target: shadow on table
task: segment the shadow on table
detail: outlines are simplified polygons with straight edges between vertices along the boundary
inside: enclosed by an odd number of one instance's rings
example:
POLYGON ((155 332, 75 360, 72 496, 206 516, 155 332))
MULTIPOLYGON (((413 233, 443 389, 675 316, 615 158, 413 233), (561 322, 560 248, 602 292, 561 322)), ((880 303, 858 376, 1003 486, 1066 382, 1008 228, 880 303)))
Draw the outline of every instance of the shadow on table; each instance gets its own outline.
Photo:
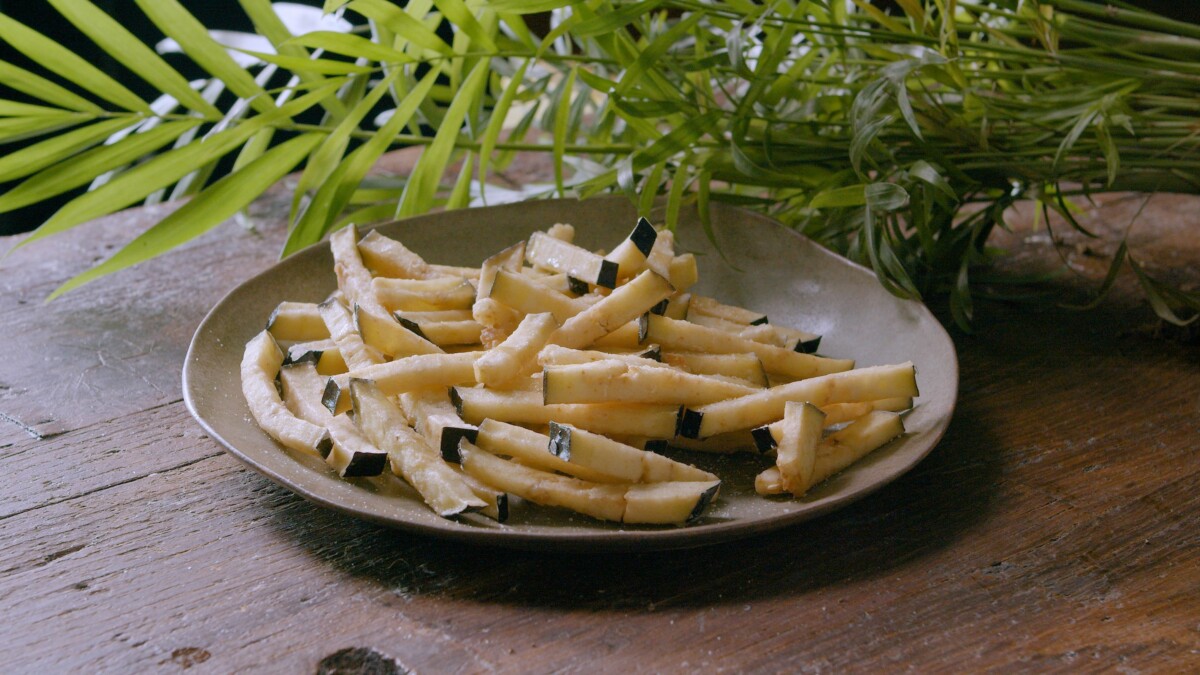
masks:
POLYGON ((382 587, 409 597, 424 595, 513 605, 563 607, 595 611, 744 602, 758 598, 801 594, 813 589, 879 576, 945 548, 987 514, 1000 467, 993 440, 969 405, 961 406, 941 444, 914 471, 876 493, 833 514, 767 535, 691 550, 656 552, 551 553, 523 551, 443 542, 378 527, 313 506, 274 510, 277 523, 323 562, 356 577, 372 579, 382 587))

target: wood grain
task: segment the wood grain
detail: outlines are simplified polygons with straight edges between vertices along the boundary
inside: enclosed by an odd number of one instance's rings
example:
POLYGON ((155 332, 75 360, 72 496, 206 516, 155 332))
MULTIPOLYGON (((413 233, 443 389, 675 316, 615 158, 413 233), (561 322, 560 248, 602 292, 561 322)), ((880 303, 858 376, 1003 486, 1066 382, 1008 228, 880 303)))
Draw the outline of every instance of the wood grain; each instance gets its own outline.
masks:
MULTIPOLYGON (((62 237, 38 242, 11 254, 0 265, 0 321, 8 327, 4 370, 0 372, 0 419, 25 429, 30 435, 51 436, 181 399, 180 388, 181 365, 191 334, 208 309, 243 279, 269 266, 277 257, 283 238, 279 227, 254 232, 230 223, 163 257, 97 281, 47 304, 43 301, 58 285, 114 252, 122 244, 169 213, 171 207, 161 206, 100 219, 62 237)), ((0 254, 16 242, 11 238, 0 247, 0 254)))
MULTIPOLYGON (((982 303, 985 328, 975 335, 954 334, 961 361, 961 400, 946 438, 914 472, 849 508, 773 535, 701 550, 632 554, 546 554, 446 544, 355 521, 309 504, 242 467, 202 433, 179 402, 179 369, 192 328, 225 290, 272 261, 280 240, 286 199, 271 197, 258 204, 262 233, 247 232, 231 225, 158 263, 98 282, 45 307, 38 304, 46 292, 90 262, 98 247, 126 239, 163 211, 132 211, 44 244, 52 253, 4 258, 0 310, 14 345, 0 369, 0 584, 0 660, 5 671, 313 672, 336 662, 420 672, 964 672, 1194 672, 1200 669, 1200 527, 1200 355, 1194 346, 1152 338, 1151 321, 1127 282, 1095 313, 1071 313, 1051 304, 982 303)), ((1184 243, 1173 250, 1151 237, 1138 244, 1160 272, 1185 280, 1200 267, 1200 251, 1184 243)), ((1164 239, 1185 237, 1197 198, 1159 205, 1164 239)), ((1034 269, 1048 260, 1033 253, 1017 228, 1009 270, 1034 269)), ((1063 288, 1081 290, 1087 284, 1064 278, 1063 288)))

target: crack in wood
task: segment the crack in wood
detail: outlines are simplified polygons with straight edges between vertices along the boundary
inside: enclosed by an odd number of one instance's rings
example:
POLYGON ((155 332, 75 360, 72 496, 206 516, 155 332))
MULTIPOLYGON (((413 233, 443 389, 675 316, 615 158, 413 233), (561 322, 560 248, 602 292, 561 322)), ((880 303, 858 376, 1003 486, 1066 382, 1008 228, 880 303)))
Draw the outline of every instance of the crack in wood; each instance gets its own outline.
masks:
POLYGON ((55 434, 45 435, 39 432, 34 428, 3 412, 0 412, 0 419, 8 422, 20 428, 34 440, 43 440, 55 434))
POLYGON ((60 499, 48 501, 25 509, 18 510, 8 514, 0 515, 0 522, 27 513, 50 506, 76 500, 99 492, 131 483, 154 475, 170 473, 225 454, 222 450, 153 472, 130 477, 104 485, 60 499))

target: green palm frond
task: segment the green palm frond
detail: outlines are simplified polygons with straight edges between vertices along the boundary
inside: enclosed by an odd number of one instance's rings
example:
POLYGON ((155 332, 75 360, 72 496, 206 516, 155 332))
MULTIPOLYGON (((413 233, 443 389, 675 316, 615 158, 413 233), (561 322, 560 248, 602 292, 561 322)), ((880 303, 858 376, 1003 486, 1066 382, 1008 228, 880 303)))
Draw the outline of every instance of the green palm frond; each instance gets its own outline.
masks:
MULTIPOLYGON (((904 0, 891 16, 864 0, 777 0, 765 4, 731 0, 415 0, 402 6, 385 0, 328 0, 324 9, 358 22, 294 35, 267 0, 240 0, 261 42, 225 46, 175 0, 137 0, 137 6, 204 75, 192 82, 88 0, 52 0, 49 4, 128 72, 162 93, 150 102, 29 26, 0 15, 0 38, 48 70, 39 73, 0 61, 0 78, 26 100, 0 102, 0 142, 22 141, 28 146, 0 158, 0 180, 19 181, 0 198, 0 214, 88 185, 21 244, 27 245, 139 202, 188 197, 190 202, 107 261, 63 285, 56 294, 170 249, 213 227, 260 194, 285 171, 300 169, 284 254, 301 249, 342 225, 489 202, 488 174, 507 165, 515 152, 545 152, 553 158, 553 185, 529 187, 521 197, 626 192, 645 214, 662 198, 669 226, 690 203, 706 218, 710 201, 732 203, 762 211, 873 268, 889 291, 906 296, 948 295, 952 316, 965 327, 972 317, 972 272, 990 260, 985 241, 1014 200, 1036 197, 1070 218, 1068 195, 1108 189, 1200 191, 1199 71, 1200 29, 1135 9, 1103 10, 1081 0, 904 0), (383 186, 366 173, 383 152, 408 144, 426 147, 408 179, 383 186), (540 38, 524 21, 535 12, 550 12, 550 31, 540 38)), ((1160 316, 1181 323, 1200 309, 1200 300, 1154 281, 1123 247, 1120 263, 1130 265, 1160 316)))

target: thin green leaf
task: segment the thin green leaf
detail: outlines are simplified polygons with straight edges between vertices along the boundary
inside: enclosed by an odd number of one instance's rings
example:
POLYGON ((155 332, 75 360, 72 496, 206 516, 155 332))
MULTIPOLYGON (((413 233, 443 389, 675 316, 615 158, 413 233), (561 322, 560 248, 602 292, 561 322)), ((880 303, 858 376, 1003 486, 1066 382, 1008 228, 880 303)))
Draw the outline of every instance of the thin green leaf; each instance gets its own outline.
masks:
POLYGON ((334 213, 339 212, 347 206, 377 160, 391 147, 400 131, 410 122, 422 101, 426 99, 437 78, 437 71, 430 70, 406 96, 381 128, 350 157, 345 161, 346 169, 337 185, 337 189, 332 206, 334 213))
POLYGON ((490 0, 487 6, 499 13, 507 13, 517 15, 531 14, 550 11, 571 5, 571 0, 490 0))
POLYGON ((639 171, 651 165, 669 158, 686 149, 690 148, 704 135, 719 135, 722 112, 714 110, 690 119, 655 141, 648 147, 634 156, 634 167, 639 171))
POLYGON ((271 98, 263 89, 228 53, 225 47, 213 40, 205 27, 176 0, 134 0, 150 20, 166 35, 176 41, 187 55, 207 72, 222 80, 234 94, 247 100, 254 109, 261 113, 268 113, 276 108, 271 98))
POLYGON ((344 75, 368 73, 379 70, 372 66, 355 64, 351 62, 326 59, 316 59, 275 54, 243 49, 233 48, 234 50, 254 57, 264 62, 277 65, 298 74, 302 73, 316 75, 344 75))
POLYGON ((339 33, 328 31, 315 31, 291 38, 285 44, 298 45, 359 58, 364 58, 382 63, 395 64, 404 64, 416 62, 413 58, 402 52, 357 35, 339 33))
POLYGON ((579 69, 578 75, 579 79, 586 85, 597 92, 606 93, 610 92, 616 83, 588 69, 579 69))
MULTIPOLYGON (((539 101, 530 106, 526 112, 508 134, 508 141, 515 143, 523 142, 534 121, 541 106, 539 101)), ((502 171, 509 166, 516 156, 516 152, 512 150, 503 150, 497 154, 493 162, 497 171, 502 171)))
POLYGON ((1105 125, 1103 124, 1097 126, 1095 134, 1100 144, 1105 159, 1107 170, 1107 186, 1111 187, 1115 182, 1119 173, 1120 165, 1120 153, 1114 140, 1111 133, 1105 125))
POLYGON ((867 152, 881 131, 892 124, 895 120, 895 115, 888 114, 871 121, 856 129, 850 147, 849 155, 851 163, 855 170, 861 172, 863 160, 867 158, 867 152))
POLYGON ((1090 126, 1099 112, 1093 108, 1078 117, 1075 123, 1059 145, 1052 163, 1052 171, 1056 172, 1060 170, 1062 160, 1073 147, 1085 130, 1090 126))
POLYGON ((325 182, 345 155, 352 134, 358 130, 364 118, 373 110, 402 72, 397 68, 388 76, 376 84, 364 98, 358 102, 326 137, 310 158, 295 188, 289 220, 294 220, 298 211, 301 199, 318 186, 325 182))
POLYGON ((431 28, 412 17, 401 8, 384 0, 353 0, 346 7, 370 19, 381 23, 398 36, 420 47, 447 55, 454 55, 453 50, 431 28))
POLYGON ((671 49, 676 46, 677 41, 691 31, 693 26, 700 22, 704 18, 704 14, 698 12, 689 15, 673 25, 642 49, 635 62, 629 66, 614 90, 617 94, 627 94, 638 85, 645 81, 644 75, 656 67, 660 59, 671 49))
POLYGON ((1127 242, 1123 239, 1115 254, 1104 279, 1097 291, 1096 297, 1091 301, 1083 305, 1066 304, 1062 306, 1072 309, 1086 310, 1099 306, 1115 284, 1120 270, 1125 262, 1128 254, 1127 242))
POLYGON ((1163 288, 1158 282, 1147 275, 1143 269, 1132 256, 1127 256, 1129 266, 1134 272, 1156 315, 1169 323, 1179 326, 1186 326, 1200 319, 1200 299, 1189 296, 1182 297, 1186 304, 1196 313, 1191 317, 1187 319, 1180 317, 1166 297, 1168 289, 1163 288))
POLYGON ((690 158, 686 158, 677 167, 672 177, 671 187, 668 192, 665 217, 665 224, 667 228, 673 231, 677 228, 686 190, 690 183, 689 169, 690 165, 690 158))
POLYGON ((837 208, 860 207, 866 203, 865 188, 867 184, 858 184, 836 188, 827 189, 815 195, 809 204, 810 208, 820 209, 827 208, 837 208))
POLYGON ((32 117, 18 117, 0 118, 0 143, 10 143, 44 135, 57 130, 77 125, 90 118, 79 113, 61 112, 55 114, 32 117))
POLYGON ((329 229, 333 218, 350 203, 355 191, 378 158, 389 147, 399 132, 411 119, 422 101, 426 99, 438 76, 437 70, 430 70, 420 82, 405 97, 382 128, 365 143, 341 161, 322 183, 289 233, 282 255, 286 256, 321 239, 329 229))
POLYGON ((864 191, 865 202, 878 212, 885 212, 896 211, 908 205, 909 201, 909 196, 902 186, 893 183, 881 182, 866 184, 864 191))
POLYGON ((924 160, 918 160, 911 165, 908 170, 909 175, 928 184, 947 196, 950 200, 958 201, 958 195, 945 178, 937 169, 924 160))
POLYGON ((386 221, 391 219, 394 214, 394 204, 390 203, 375 204, 350 211, 339 217, 330 230, 335 231, 352 223, 361 225, 386 221))
POLYGON ((46 300, 52 300, 64 293, 111 273, 124 269, 186 243, 229 219, 277 182, 301 161, 322 138, 321 134, 304 134, 273 148, 240 171, 227 175, 132 241, 106 261, 74 277, 57 288, 46 300))
POLYGON ((470 204, 470 186, 472 181, 474 154, 468 152, 464 159, 453 189, 447 200, 445 208, 449 210, 464 208, 470 204))
POLYGON ((68 49, 38 32, 0 13, 0 40, 48 70, 61 76, 87 91, 126 110, 147 113, 151 112, 146 102, 123 85, 68 49))
MULTIPOLYGON (((240 5, 250 19, 255 31, 268 39, 278 53, 283 55, 310 59, 311 55, 303 46, 288 43, 292 37, 289 30, 277 13, 269 0, 239 0, 240 5)), ((334 121, 339 120, 345 113, 345 109, 340 100, 334 96, 322 102, 321 106, 331 115, 334 121)), ((308 87, 319 85, 324 79, 320 76, 305 72, 298 72, 297 77, 308 87)))
POLYGON ((449 21, 460 31, 468 37, 473 45, 483 51, 492 52, 497 50, 496 45, 488 31, 482 26, 471 11, 462 0, 434 0, 434 4, 441 12, 445 19, 449 21))
POLYGON ((232 170, 236 172, 249 163, 261 156, 269 147, 271 142, 274 137, 274 130, 269 128, 260 131, 253 136, 247 143, 243 145, 236 159, 232 170))
POLYGON ((572 93, 578 69, 572 68, 569 73, 561 88, 555 109, 553 132, 553 155, 555 186, 560 196, 566 197, 563 173, 563 160, 566 153, 565 148, 567 140, 567 125, 572 93))
POLYGON ((6 87, 22 92, 42 102, 50 103, 66 109, 97 114, 105 112, 101 107, 42 77, 6 62, 0 60, 0 79, 6 87))
MULTIPOLYGON (((86 184, 97 176, 145 157, 201 123, 201 120, 185 120, 160 125, 144 133, 135 134, 115 144, 97 147, 53 165, 29 178, 0 197, 0 214, 46 200, 86 184)), ((23 245, 30 240, 26 239, 19 245, 23 245)))
POLYGON ((744 272, 743 268, 735 264, 727 255, 724 248, 717 243, 713 227, 710 204, 711 200, 711 173, 707 171, 702 171, 697 174, 697 188, 696 197, 697 213, 706 238, 714 247, 724 262, 737 272, 744 272))
POLYGON ((362 150, 361 147, 350 153, 344 161, 339 164, 329 178, 303 206, 299 218, 292 227, 281 253, 281 258, 289 255, 319 241, 329 230, 330 225, 335 219, 337 212, 332 206, 337 194, 337 185, 341 183, 348 169, 349 165, 362 150))
POLYGON ((955 283, 950 296, 950 306, 952 318, 957 326, 966 333, 972 333, 973 311, 973 304, 969 282, 969 269, 965 258, 960 265, 958 273, 955 278, 955 283))
POLYGON ((605 14, 601 14, 579 23, 572 32, 576 37, 585 38, 608 34, 621 29, 640 18, 649 14, 663 4, 663 0, 645 0, 645 1, 619 7, 615 10, 605 14))
POLYGON ((103 121, 58 135, 8 154, 0 158, 0 183, 22 178, 65 159, 78 155, 84 150, 103 141, 111 135, 134 124, 130 119, 119 118, 103 121))
POLYGON ((64 110, 62 108, 43 106, 15 101, 0 100, 0 117, 35 117, 49 115, 56 115, 71 114, 72 111, 64 110))
POLYGON ((87 221, 129 206, 155 191, 170 185, 189 173, 238 147, 261 129, 281 122, 313 106, 337 86, 331 82, 267 114, 256 116, 232 128, 156 157, 126 171, 99 188, 81 195, 69 202, 19 245, 24 246, 47 236, 61 232, 87 221))
POLYGON ((662 183, 662 179, 666 166, 666 161, 654 165, 650 172, 643 181, 638 203, 638 212, 639 216, 648 216, 653 208, 660 187, 662 183))
POLYGON ((669 115, 682 114, 692 115, 696 113, 696 105, 690 101, 672 100, 631 99, 615 95, 608 100, 626 116, 658 119, 669 115))
MULTIPOLYGON (((482 136, 479 155, 478 182, 482 185, 486 182, 488 169, 495 147, 505 123, 509 111, 518 91, 524 83, 525 74, 530 63, 530 59, 525 59, 518 67, 493 108, 491 116, 482 136)), ((481 199, 486 194, 486 190, 481 190, 481 199)))
POLYGON ((49 0, 51 5, 73 25, 99 46, 108 55, 163 93, 172 96, 183 105, 207 117, 219 118, 222 112, 206 101, 191 87, 186 79, 120 23, 87 0, 49 0))
POLYGON ((482 60, 475 65, 451 103, 432 143, 423 151, 414 168, 397 209, 397 217, 402 218, 420 214, 429 210, 452 152, 467 112, 477 98, 483 95, 486 86, 489 62, 482 60))

